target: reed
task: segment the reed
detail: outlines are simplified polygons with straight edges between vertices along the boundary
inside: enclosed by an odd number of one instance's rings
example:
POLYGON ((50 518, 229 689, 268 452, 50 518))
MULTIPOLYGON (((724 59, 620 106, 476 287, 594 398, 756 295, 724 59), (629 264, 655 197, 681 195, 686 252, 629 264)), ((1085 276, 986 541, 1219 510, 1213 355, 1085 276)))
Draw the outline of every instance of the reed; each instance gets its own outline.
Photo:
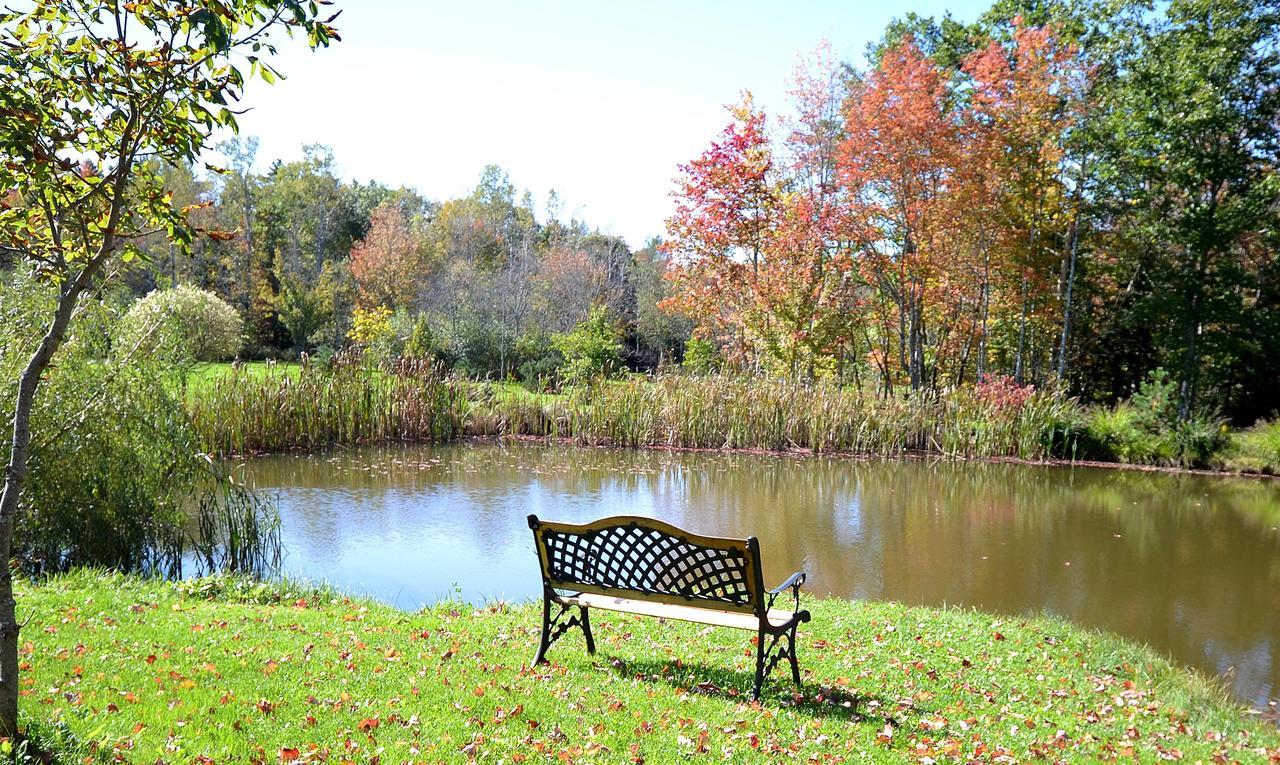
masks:
POLYGON ((362 445, 391 442, 437 442, 450 440, 462 433, 467 397, 464 386, 446 377, 435 363, 406 360, 387 370, 367 367, 353 357, 342 357, 328 364, 305 363, 301 370, 286 371, 282 366, 248 373, 234 369, 187 391, 187 409, 193 424, 209 452, 225 455, 314 449, 335 445, 362 445))
POLYGON ((636 376, 572 388, 559 395, 535 394, 513 385, 471 382, 446 376, 434 365, 405 365, 386 372, 347 361, 332 366, 304 365, 302 370, 224 374, 189 392, 191 418, 211 452, 239 454, 393 442, 443 442, 462 436, 532 437, 569 440, 591 446, 785 450, 850 453, 891 457, 910 452, 956 457, 1011 457, 1037 459, 1066 454, 1080 420, 1080 407, 1062 395, 1027 389, 976 387, 938 393, 922 392, 885 397, 826 382, 806 383, 765 377, 680 375, 636 376))
POLYGON ((1024 389, 1011 398, 982 388, 904 394, 887 398, 828 383, 810 384, 758 377, 667 375, 601 382, 558 397, 504 396, 482 392, 472 406, 467 432, 479 435, 528 435, 570 439, 591 446, 790 450, 896 456, 912 451, 956 457, 1011 457, 1041 459, 1068 452, 1081 417, 1078 405, 1059 394, 1024 389))

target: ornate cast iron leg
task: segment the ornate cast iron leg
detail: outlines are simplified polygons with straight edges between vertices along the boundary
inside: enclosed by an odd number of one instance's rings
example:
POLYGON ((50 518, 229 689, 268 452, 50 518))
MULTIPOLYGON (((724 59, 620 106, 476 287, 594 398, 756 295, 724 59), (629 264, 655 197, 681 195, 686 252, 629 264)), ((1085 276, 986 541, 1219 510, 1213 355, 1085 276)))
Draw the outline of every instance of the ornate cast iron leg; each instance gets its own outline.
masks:
POLYGON ((758 701, 760 697, 765 673, 766 639, 766 635, 763 629, 758 630, 757 645, 757 652, 755 677, 754 684, 751 696, 751 701, 758 701))
POLYGON ((542 614, 541 633, 539 645, 534 659, 533 664, 535 666, 544 662, 546 652, 550 646, 551 638, 550 600, 544 595, 543 601, 542 614))
POLYGON ((797 689, 801 689, 801 679, 796 652, 796 639, 797 625, 793 625, 788 634, 788 655, 791 667, 793 679, 796 685, 797 689))
POLYGON ((588 653, 593 655, 596 649, 589 619, 589 609, 583 605, 580 609, 580 617, 579 622, 585 636, 588 653))
POLYGON ((540 641, 533 665, 544 663, 547 650, 566 632, 576 626, 583 630, 589 653, 594 653, 595 648, 588 618, 588 607, 579 607, 580 615, 564 618, 572 606, 561 604, 553 617, 551 612, 552 604, 552 596, 549 591, 543 597, 543 616, 540 641))

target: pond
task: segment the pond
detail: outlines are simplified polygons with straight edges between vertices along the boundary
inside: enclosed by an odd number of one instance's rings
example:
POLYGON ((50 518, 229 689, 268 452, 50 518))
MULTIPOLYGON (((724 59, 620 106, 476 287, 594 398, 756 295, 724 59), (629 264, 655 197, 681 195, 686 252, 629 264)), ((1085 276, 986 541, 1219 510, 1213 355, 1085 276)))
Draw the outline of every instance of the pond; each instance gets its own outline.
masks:
POLYGON ((1280 482, 1088 468, 954 462, 864 461, 851 458, 586 449, 552 444, 478 444, 360 449, 305 456, 253 458, 241 468, 251 481, 280 499, 286 571, 410 609, 456 594, 472 601, 529 599, 540 594, 539 574, 526 515, 573 522, 620 514, 654 516, 695 532, 761 539, 766 586, 804 568, 812 594, 928 605, 956 604, 1009 614, 1051 613, 1148 644, 1184 664, 1224 677, 1241 700, 1260 705, 1280 694, 1280 482))

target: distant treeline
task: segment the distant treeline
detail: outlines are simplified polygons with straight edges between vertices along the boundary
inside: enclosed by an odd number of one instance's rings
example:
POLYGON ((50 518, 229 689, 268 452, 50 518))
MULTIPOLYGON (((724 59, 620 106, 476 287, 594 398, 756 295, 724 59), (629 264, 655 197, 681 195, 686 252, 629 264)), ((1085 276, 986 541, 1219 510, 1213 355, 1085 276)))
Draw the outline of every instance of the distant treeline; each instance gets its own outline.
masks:
POLYGON ((160 238, 146 252, 146 265, 128 277, 134 295, 174 284, 190 284, 216 293, 245 316, 244 359, 336 353, 370 332, 368 324, 389 325, 401 347, 416 333, 416 342, 460 371, 478 377, 533 379, 555 365, 551 336, 568 332, 587 318, 593 305, 603 305, 619 329, 626 360, 635 368, 653 368, 664 358, 679 358, 690 324, 655 308, 664 295, 664 258, 653 245, 634 253, 621 238, 599 233, 578 220, 559 221, 555 194, 538 206, 527 192, 519 196, 500 167, 485 168, 474 191, 466 197, 439 202, 426 200, 412 190, 346 182, 336 177, 332 152, 321 146, 308 146, 301 161, 273 163, 265 173, 253 173, 255 140, 225 144, 231 162, 225 173, 205 178, 186 168, 165 168, 172 191, 187 204, 203 205, 192 212, 196 224, 212 235, 197 239, 190 257, 175 254, 160 238), (551 211, 541 222, 534 209, 540 205, 551 211))
POLYGON ((226 172, 205 178, 186 168, 167 169, 171 188, 206 231, 191 258, 173 256, 159 238, 130 283, 135 294, 178 282, 210 289, 240 311, 246 320, 245 358, 335 352, 352 344, 389 344, 391 354, 429 355, 470 376, 529 381, 553 379, 564 362, 556 342, 604 309, 626 366, 641 371, 691 358, 697 367, 850 383, 868 391, 941 390, 1007 375, 1018 385, 1056 386, 1091 403, 1128 399, 1144 381, 1176 385, 1176 420, 1218 411, 1241 425, 1271 415, 1280 400, 1280 261, 1275 257, 1280 206, 1280 13, 1274 4, 1235 0, 1174 0, 1155 9, 1137 0, 1001 1, 973 24, 910 15, 890 25, 859 68, 822 50, 797 68, 788 117, 773 121, 746 96, 705 153, 676 169, 675 206, 664 237, 637 251, 579 220, 562 220, 557 202, 518 193, 500 168, 488 167, 469 196, 439 202, 407 189, 343 182, 327 149, 309 146, 303 159, 256 172, 254 141, 228 144, 226 172))

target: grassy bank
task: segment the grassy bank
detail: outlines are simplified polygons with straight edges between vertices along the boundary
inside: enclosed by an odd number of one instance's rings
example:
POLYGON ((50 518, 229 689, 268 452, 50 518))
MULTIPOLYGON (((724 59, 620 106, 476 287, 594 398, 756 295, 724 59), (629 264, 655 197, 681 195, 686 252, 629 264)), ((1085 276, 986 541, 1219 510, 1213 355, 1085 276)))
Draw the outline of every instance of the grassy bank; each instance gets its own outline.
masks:
POLYGON ((189 763, 270 762, 673 762, 687 757, 760 763, 786 757, 799 762, 1097 760, 1273 761, 1280 758, 1280 732, 1226 700, 1211 684, 1138 647, 1053 620, 1008 620, 970 611, 917 609, 882 603, 817 602, 799 642, 805 689, 800 696, 778 678, 770 682, 762 705, 747 703, 751 657, 748 633, 601 613, 594 620, 599 653, 588 657, 573 632, 553 648, 550 667, 528 668, 536 642, 538 617, 532 605, 482 608, 446 603, 417 614, 327 594, 210 580, 179 585, 82 572, 21 589, 23 715, 38 739, 74 760, 189 763))

